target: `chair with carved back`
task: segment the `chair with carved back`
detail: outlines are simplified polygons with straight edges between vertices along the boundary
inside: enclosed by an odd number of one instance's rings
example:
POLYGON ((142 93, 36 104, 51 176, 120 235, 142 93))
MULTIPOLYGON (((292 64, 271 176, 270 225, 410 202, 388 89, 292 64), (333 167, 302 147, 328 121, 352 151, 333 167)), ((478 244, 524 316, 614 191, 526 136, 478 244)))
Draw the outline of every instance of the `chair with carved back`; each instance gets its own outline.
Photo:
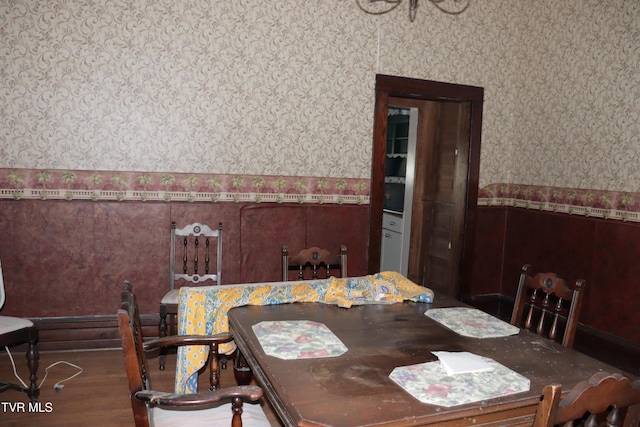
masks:
MULTIPOLYGON (((39 332, 37 327, 30 320, 22 318, 6 316, 0 316, 0 348, 7 348, 7 352, 10 347, 26 344, 27 348, 26 353, 27 363, 29 371, 29 385, 24 383, 18 384, 0 381, 0 392, 11 389, 26 393, 31 402, 37 402, 39 395, 39 388, 37 384, 37 372, 39 361, 39 353, 37 349, 37 343, 39 339, 39 332)), ((0 308, 1 310, 5 302, 5 296, 4 283, 1 262, 0 265, 0 308)))
MULTIPOLYGON (((218 223, 218 229, 213 229, 206 224, 198 223, 189 224, 181 228, 177 228, 176 222, 172 222, 171 227, 169 277, 169 290, 161 300, 159 310, 160 317, 159 328, 159 338, 175 333, 169 325, 176 323, 166 321, 169 317, 175 320, 178 310, 179 289, 178 284, 199 285, 207 284, 216 285, 221 285, 222 249, 222 223, 218 223), (212 267, 215 261, 215 273, 212 267)), ((159 356, 160 370, 164 369, 166 351, 164 349, 159 356)))
POLYGON ((550 427, 558 425, 569 427, 580 425, 586 427, 595 427, 605 425, 609 427, 640 426, 640 415, 628 413, 629 406, 640 405, 640 379, 632 383, 627 377, 620 374, 609 374, 605 372, 598 372, 588 379, 577 384, 565 397, 561 398, 563 385, 555 384, 545 386, 543 391, 534 422, 534 427, 550 427))
POLYGON ((558 338, 562 323, 566 324, 562 333, 562 346, 572 348, 578 324, 579 316, 582 304, 585 281, 581 279, 577 280, 573 289, 569 288, 565 280, 554 273, 541 273, 531 276, 531 265, 525 264, 522 269, 510 324, 534 331, 538 334, 547 336, 551 340, 558 338), (523 317, 526 308, 526 316, 523 324, 523 317), (547 322, 551 318, 550 326, 547 322))
POLYGON ((260 405, 258 401, 263 394, 262 389, 256 386, 236 386, 222 387, 220 383, 220 366, 218 356, 218 345, 233 340, 229 333, 205 336, 189 335, 171 336, 144 341, 140 321, 136 298, 130 282, 126 281, 121 296, 121 307, 117 313, 132 408, 136 427, 201 426, 225 426, 240 427, 244 424, 250 427, 269 427, 270 423, 260 405), (204 345, 209 347, 208 367, 210 374, 210 388, 208 392, 189 394, 155 391, 152 386, 146 354, 167 346, 179 346, 182 345, 204 345))
POLYGON ((289 255, 288 246, 282 246, 281 250, 282 258, 282 281, 289 281, 289 272, 294 269, 297 273, 296 280, 305 280, 323 278, 327 278, 331 276, 333 271, 340 274, 340 277, 347 277, 347 246, 341 245, 338 254, 333 254, 328 250, 317 247, 313 247, 301 250, 299 253, 293 256, 289 255))

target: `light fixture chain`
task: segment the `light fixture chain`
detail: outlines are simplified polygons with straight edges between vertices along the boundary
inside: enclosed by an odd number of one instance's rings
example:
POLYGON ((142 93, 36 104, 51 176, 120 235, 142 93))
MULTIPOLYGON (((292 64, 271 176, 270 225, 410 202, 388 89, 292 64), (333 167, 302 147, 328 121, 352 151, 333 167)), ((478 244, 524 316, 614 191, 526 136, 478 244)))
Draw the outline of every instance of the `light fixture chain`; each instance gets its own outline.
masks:
MULTIPOLYGON (((467 10, 471 3, 471 0, 426 0, 434 5, 437 9, 446 14, 451 15, 457 15, 461 14, 467 10), (456 9, 449 9, 444 6, 445 2, 447 4, 456 3, 456 9)), ((381 10, 372 10, 362 5, 362 0, 356 0, 356 3, 361 10, 370 15, 382 15, 390 12, 396 9, 402 2, 402 0, 367 0, 369 4, 374 3, 382 3, 390 5, 387 9, 381 10)), ((417 14, 418 0, 409 0, 409 18, 412 23, 415 19, 417 14)))

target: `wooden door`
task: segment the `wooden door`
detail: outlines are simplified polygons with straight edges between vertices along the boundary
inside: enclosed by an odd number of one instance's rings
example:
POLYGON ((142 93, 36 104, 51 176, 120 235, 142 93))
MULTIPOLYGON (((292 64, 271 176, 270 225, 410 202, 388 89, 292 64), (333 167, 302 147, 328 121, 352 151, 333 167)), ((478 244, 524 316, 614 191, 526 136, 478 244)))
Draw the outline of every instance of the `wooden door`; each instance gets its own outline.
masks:
POLYGON ((465 203, 467 196, 467 181, 469 145, 469 102, 435 102, 435 119, 427 125, 433 127, 433 140, 421 161, 429 167, 423 171, 423 193, 414 195, 414 202, 422 205, 420 221, 413 221, 416 227, 415 240, 415 249, 409 256, 415 266, 411 279, 438 292, 450 294, 456 286, 464 241, 465 203))
POLYGON ((382 200, 384 188, 384 165, 386 150, 387 113, 389 105, 419 108, 418 140, 416 146, 416 158, 408 273, 408 277, 414 281, 451 296, 457 297, 461 282, 468 282, 471 272, 477 203, 483 88, 397 77, 377 75, 370 211, 370 226, 368 272, 373 273, 380 269, 380 241, 382 222, 382 200))

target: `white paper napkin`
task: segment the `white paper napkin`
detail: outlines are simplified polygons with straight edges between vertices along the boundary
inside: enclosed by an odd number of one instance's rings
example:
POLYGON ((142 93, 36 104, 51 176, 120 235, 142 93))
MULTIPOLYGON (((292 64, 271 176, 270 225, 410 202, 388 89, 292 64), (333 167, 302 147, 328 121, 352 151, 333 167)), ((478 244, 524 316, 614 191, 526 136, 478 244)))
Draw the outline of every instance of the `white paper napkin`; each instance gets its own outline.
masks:
POLYGON ((439 358, 441 365, 446 371, 448 375, 452 375, 465 373, 484 372, 495 370, 492 366, 485 362, 481 356, 467 352, 456 352, 436 351, 431 353, 439 358))

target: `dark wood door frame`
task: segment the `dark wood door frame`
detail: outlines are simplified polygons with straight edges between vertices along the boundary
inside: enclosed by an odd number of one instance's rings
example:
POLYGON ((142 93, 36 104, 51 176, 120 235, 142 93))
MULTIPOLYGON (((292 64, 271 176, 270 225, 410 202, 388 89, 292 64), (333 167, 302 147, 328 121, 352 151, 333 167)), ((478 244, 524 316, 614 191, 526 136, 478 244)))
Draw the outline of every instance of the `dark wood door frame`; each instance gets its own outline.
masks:
POLYGON ((469 159, 467 182, 467 194, 465 212, 464 246, 462 250, 462 259, 460 264, 459 283, 469 283, 472 265, 478 193, 483 97, 484 89, 479 87, 378 74, 376 78, 374 121, 371 188, 370 193, 370 230, 368 254, 368 274, 379 272, 381 249, 383 202, 389 97, 439 101, 448 101, 471 102, 471 113, 469 159))

